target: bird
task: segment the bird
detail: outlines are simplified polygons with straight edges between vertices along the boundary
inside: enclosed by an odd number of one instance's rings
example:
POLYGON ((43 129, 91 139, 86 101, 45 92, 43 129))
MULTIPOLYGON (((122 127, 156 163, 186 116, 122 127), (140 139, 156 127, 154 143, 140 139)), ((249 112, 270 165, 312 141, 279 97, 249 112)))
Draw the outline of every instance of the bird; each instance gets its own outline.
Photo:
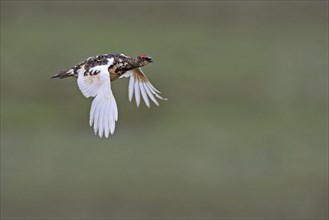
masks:
POLYGON ((130 57, 123 54, 115 52, 110 54, 103 54, 90 57, 71 68, 60 72, 52 76, 52 79, 57 78, 62 79, 70 77, 76 78, 79 89, 86 98, 94 97, 91 105, 89 117, 89 124, 93 128, 95 135, 99 134, 99 137, 103 137, 103 135, 107 138, 114 133, 116 121, 118 121, 118 111, 117 104, 112 92, 111 85, 112 81, 122 78, 129 78, 128 91, 128 98, 131 103, 134 95, 137 106, 139 106, 142 98, 144 101, 147 107, 150 107, 150 99, 155 105, 159 106, 158 100, 168 100, 160 95, 161 92, 154 87, 140 68, 154 62, 153 58, 145 54, 141 54, 136 57, 130 57))

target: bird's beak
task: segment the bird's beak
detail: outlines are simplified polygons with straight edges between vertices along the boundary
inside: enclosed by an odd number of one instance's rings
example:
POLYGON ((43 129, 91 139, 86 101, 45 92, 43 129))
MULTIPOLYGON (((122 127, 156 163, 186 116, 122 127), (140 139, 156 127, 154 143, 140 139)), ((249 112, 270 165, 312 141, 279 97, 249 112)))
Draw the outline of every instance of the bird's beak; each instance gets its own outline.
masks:
POLYGON ((150 57, 148 58, 150 59, 149 62, 152 63, 154 62, 154 59, 150 57))

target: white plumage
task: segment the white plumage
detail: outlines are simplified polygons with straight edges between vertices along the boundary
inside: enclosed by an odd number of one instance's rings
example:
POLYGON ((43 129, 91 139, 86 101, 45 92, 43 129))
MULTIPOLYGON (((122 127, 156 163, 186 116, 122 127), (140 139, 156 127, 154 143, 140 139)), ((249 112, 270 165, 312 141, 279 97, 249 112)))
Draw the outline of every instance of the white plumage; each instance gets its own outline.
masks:
POLYGON ((90 110, 89 123, 93 128, 94 132, 101 137, 104 136, 108 138, 110 134, 113 134, 115 130, 115 124, 118 119, 118 111, 117 104, 111 89, 111 81, 124 77, 130 77, 128 89, 128 97, 131 102, 134 95, 137 106, 139 106, 142 98, 144 101, 147 107, 150 107, 150 100, 159 106, 159 104, 156 98, 166 100, 166 99, 160 96, 160 92, 152 85, 142 71, 140 67, 152 62, 152 58, 145 55, 141 55, 136 58, 131 58, 121 54, 113 53, 94 56, 65 71, 63 71, 53 76, 52 78, 59 78, 76 77, 78 86, 85 98, 94 97, 90 110))
POLYGON ((154 87, 149 81, 145 75, 142 71, 141 68, 137 68, 126 72, 122 77, 130 77, 128 89, 128 95, 129 101, 131 101, 133 97, 134 93, 137 106, 139 106, 140 102, 141 95, 147 107, 150 107, 149 97, 158 107, 159 104, 155 97, 156 97, 163 100, 167 100, 168 99, 162 97, 159 95, 161 92, 154 88, 154 87))
POLYGON ((93 126, 95 134, 98 134, 101 138, 103 134, 108 138, 109 133, 113 134, 115 127, 115 123, 118 119, 118 111, 116 102, 111 89, 111 84, 110 77, 108 72, 108 68, 113 62, 113 60, 106 65, 97 66, 90 68, 89 72, 100 72, 95 75, 84 75, 84 68, 80 69, 78 75, 78 86, 81 91, 85 97, 95 97, 92 103, 90 111, 90 117, 89 122, 90 126, 94 125, 93 126))

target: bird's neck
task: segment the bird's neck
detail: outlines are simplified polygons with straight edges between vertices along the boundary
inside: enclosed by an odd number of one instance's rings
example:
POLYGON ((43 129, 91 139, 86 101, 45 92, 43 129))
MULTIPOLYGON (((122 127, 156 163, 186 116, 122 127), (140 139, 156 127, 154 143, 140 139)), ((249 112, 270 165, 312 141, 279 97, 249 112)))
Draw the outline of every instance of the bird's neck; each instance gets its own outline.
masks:
POLYGON ((136 58, 130 58, 128 62, 131 66, 132 68, 130 69, 132 69, 144 66, 146 64, 143 64, 143 63, 140 59, 136 58))

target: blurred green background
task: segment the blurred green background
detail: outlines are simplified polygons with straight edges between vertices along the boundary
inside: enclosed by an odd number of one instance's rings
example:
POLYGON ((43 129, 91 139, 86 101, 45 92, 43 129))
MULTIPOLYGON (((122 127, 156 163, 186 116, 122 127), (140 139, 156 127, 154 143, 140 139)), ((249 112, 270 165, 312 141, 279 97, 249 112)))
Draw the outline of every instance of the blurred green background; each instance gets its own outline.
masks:
POLYGON ((208 1, 204 2, 188 1, 176 2, 152 1, 92 1, 1 1, 1 218, 64 219, 183 218, 252 219, 256 218, 295 219, 328 219, 328 5, 328 1, 208 1), (119 109, 119 119, 114 136, 109 139, 96 137, 88 124, 89 110, 92 100, 84 98, 77 86, 75 79, 51 80, 51 76, 93 55, 120 51, 132 57, 144 52, 155 58, 156 62, 143 68, 150 80, 169 100, 149 109, 143 105, 137 108, 135 103, 128 103, 128 79, 116 80, 112 85, 119 109))

